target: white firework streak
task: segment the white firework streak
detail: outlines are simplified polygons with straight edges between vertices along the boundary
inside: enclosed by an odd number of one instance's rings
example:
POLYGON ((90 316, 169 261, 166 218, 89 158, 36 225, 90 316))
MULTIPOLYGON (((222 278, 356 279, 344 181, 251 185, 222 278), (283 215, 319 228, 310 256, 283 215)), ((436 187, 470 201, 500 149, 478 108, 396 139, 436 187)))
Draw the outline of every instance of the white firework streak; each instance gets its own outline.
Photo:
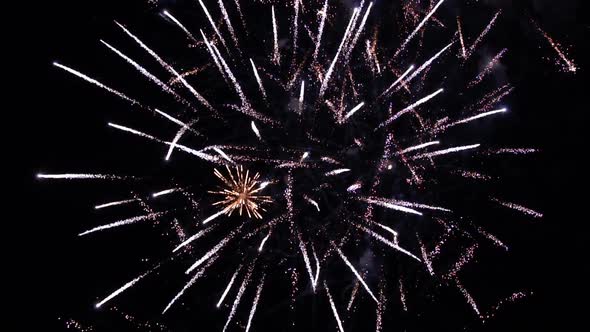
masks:
POLYGON ((428 101, 444 91, 445 90, 441 88, 427 96, 424 97, 412 104, 408 106, 402 110, 398 112, 387 120, 380 124, 375 130, 377 130, 383 127, 388 125, 406 113, 410 112, 411 111, 422 104, 426 103, 428 101))
POLYGON ((132 199, 131 199, 116 201, 111 202, 98 205, 97 205, 93 208, 97 209, 100 209, 108 207, 120 205, 129 203, 137 201, 139 199, 134 198, 132 199))
POLYGON ((326 281, 324 281, 324 287, 326 290, 327 295, 333 312, 335 318, 339 328, 340 332, 344 332, 343 326, 334 303, 333 299, 331 295, 328 287, 326 281))
POLYGON ((411 65, 408 69, 391 84, 381 95, 382 96, 386 95, 387 94, 398 84, 413 70, 415 66, 413 65, 411 65))
POLYGON ((372 204, 378 205, 383 207, 411 214, 422 215, 422 213, 418 211, 404 206, 379 199, 369 198, 361 198, 359 199, 367 203, 372 204))
POLYGON ((354 301, 356 297, 356 295, 360 286, 360 282, 356 281, 352 291, 351 294, 351 296, 349 302, 347 306, 347 311, 351 311, 350 310, 354 301))
POLYGON ((237 80, 233 74, 233 73, 227 64, 219 51, 215 45, 211 45, 216 55, 219 59, 226 73, 229 77, 233 84, 234 88, 239 96, 242 103, 242 107, 245 108, 245 107, 249 107, 249 104, 237 80))
POLYGON ((555 51, 558 55, 563 61, 569 71, 575 73, 578 69, 578 68, 573 61, 567 58, 564 52, 560 49, 560 45, 556 42, 544 31, 541 28, 534 20, 533 23, 537 29, 544 37, 555 51))
POLYGON ((478 244, 473 244, 475 245, 470 246, 461 256, 450 270, 444 277, 446 279, 456 279, 457 273, 462 269, 465 264, 469 263, 474 257, 475 250, 478 248, 478 244))
POLYGON ((313 61, 316 62, 320 46, 324 28, 324 26, 327 14, 328 4, 328 0, 325 0, 324 5, 320 13, 321 13, 320 24, 319 23, 318 34, 316 40, 315 49, 313 55, 313 61))
POLYGON ((466 123, 479 119, 496 114, 500 113, 504 113, 507 112, 507 108, 503 108, 495 110, 486 112, 461 120, 455 122, 450 124, 443 127, 443 129, 446 129, 457 125, 466 123))
POLYGON ((258 250, 260 252, 262 251, 264 246, 266 242, 269 238, 271 234, 270 230, 269 233, 265 236, 261 242, 259 247, 258 250))
POLYGON ((488 154, 505 154, 503 153, 509 154, 522 155, 539 152, 539 149, 529 148, 505 148, 496 150, 490 151, 488 151, 488 154))
POLYGON ((344 120, 347 120, 349 118, 361 108, 364 106, 364 102, 362 102, 356 106, 350 111, 345 115, 344 120))
POLYGON ((280 56, 278 42, 278 32, 276 20, 275 13, 274 5, 271 6, 272 14, 272 20, 274 41, 273 46, 273 63, 274 61, 276 65, 280 63, 280 56))
POLYGON ((201 103, 209 109, 213 110, 212 106, 210 105, 208 101, 193 88, 173 67, 166 62, 156 53, 145 44, 137 37, 133 34, 121 24, 115 21, 116 24, 130 37, 142 48, 146 51, 163 67, 169 72, 177 78, 177 80, 181 82, 201 103))
POLYGON ((169 189, 168 189, 153 193, 152 196, 153 197, 157 197, 165 195, 181 190, 181 188, 171 188, 169 189))
POLYGON ((256 136, 260 139, 262 139, 260 132, 256 125, 254 121, 251 122, 251 127, 256 136))
POLYGON ((456 285, 465 298, 467 302, 471 305, 472 308, 480 318, 482 317, 478 308, 477 304, 469 292, 468 292, 457 280, 456 285))
POLYGON ((494 16, 486 27, 474 42, 467 52, 467 57, 470 57, 473 53, 479 44, 487 34, 492 27, 501 12, 501 10, 499 10, 494 16))
POLYGON ((366 290, 376 303, 380 303, 379 302, 373 293, 368 286, 354 267, 349 261, 339 248, 336 245, 332 244, 333 246, 338 252, 340 256, 344 261, 346 264, 352 271, 357 278, 361 283, 366 290))
POLYGON ((505 53, 508 49, 504 48, 495 56, 490 61, 486 66, 483 71, 476 76, 467 86, 469 88, 474 86, 482 81, 485 76, 491 72, 498 63, 500 59, 505 53))
POLYGON ((221 215, 227 212, 229 210, 226 208, 212 215, 203 221, 202 224, 206 224, 215 219, 221 215))
POLYGON ((312 245, 312 253, 316 262, 316 272, 313 282, 316 286, 316 288, 318 283, 320 271, 320 261, 317 256, 315 249, 312 242, 311 247, 312 245))
POLYGON ((473 149, 477 148, 481 145, 479 144, 474 144, 472 145, 460 146, 431 152, 418 155, 415 156, 411 159, 418 159, 427 158, 435 156, 443 155, 451 153, 456 152, 473 149))
POLYGON ((221 64, 214 51, 211 44, 206 37, 203 31, 201 29, 200 32, 207 48, 209 53, 213 59, 217 67, 221 74, 222 74, 223 78, 227 80, 226 75, 221 65, 221 64))
POLYGON ((49 174, 39 173, 36 178, 43 179, 93 179, 116 180, 122 180, 132 178, 127 176, 121 176, 105 174, 89 174, 75 173, 53 174, 49 174))
POLYGON ((509 247, 505 244, 499 239, 494 235, 486 231, 480 227, 476 227, 477 231, 488 239, 495 243, 498 246, 502 248, 507 251, 509 250, 509 247))
POLYGON ((99 302, 95 304, 96 309, 97 308, 101 308, 100 307, 120 294, 126 290, 134 285, 144 277, 153 271, 155 269, 152 269, 139 276, 132 280, 128 282, 124 285, 115 291, 99 302))
POLYGON ((250 265, 250 267, 239 289, 233 304, 229 315, 225 325, 224 324, 223 332, 225 332, 231 321, 235 313, 240 301, 249 281, 254 267, 255 261, 250 265))
POLYGON ((244 30, 246 30, 246 34, 248 30, 246 27, 246 26, 242 10, 240 5, 239 0, 234 0, 234 2, 236 6, 237 10, 241 20, 244 30))
POLYGON ((223 158, 232 163, 234 163, 234 162, 225 152, 220 149, 216 147, 214 147, 213 150, 214 150, 223 158))
POLYGON ((148 220, 152 220, 166 213, 167 212, 159 212, 155 213, 151 213, 146 215, 138 216, 133 217, 114 222, 109 224, 99 226, 83 232, 78 234, 78 236, 83 236, 94 232, 126 225, 135 223, 141 221, 148 220))
POLYGON ((179 125, 182 127, 190 128, 189 127, 189 126, 183 122, 173 117, 162 111, 158 109, 154 109, 154 111, 163 116, 167 119, 174 123, 179 125))
POLYGON ((179 95, 166 84, 159 79, 136 62, 108 43, 102 40, 99 41, 123 59, 132 66, 149 80, 157 85, 165 92, 169 94, 174 97, 174 99, 188 107, 192 109, 192 105, 182 97, 179 95))
POLYGON ((536 218, 542 218, 543 214, 541 213, 531 209, 518 204, 503 201, 496 198, 491 198, 491 200, 501 205, 521 212, 536 218))
POLYGON ((232 276, 229 282, 221 296, 216 305, 217 308, 219 308, 223 302, 235 280, 236 277, 242 266, 241 264, 236 270, 232 276))
POLYGON ((189 127, 187 126, 180 128, 179 130, 173 139, 170 145, 167 153, 165 157, 166 162, 167 161, 169 160, 174 149, 177 145, 177 144, 180 139, 184 134, 189 127))
POLYGON ((443 53, 451 46, 455 43, 452 41, 432 57, 423 64, 406 79, 394 90, 397 91, 407 84, 408 83, 428 67, 443 53))
POLYGON ((214 255, 222 248, 232 239, 233 235, 234 234, 230 234, 230 235, 221 240, 220 242, 211 249, 202 257, 198 260, 185 271, 185 274, 188 274, 193 270, 198 267, 204 262, 214 255))
POLYGON ((293 59, 295 59, 296 52, 298 47, 298 26, 299 14, 300 0, 294 0, 294 4, 293 5, 295 13, 294 14, 293 25, 292 29, 293 39, 293 59))
POLYGON ((311 265, 307 251, 304 243, 301 237, 301 234, 298 233, 299 245, 299 247, 302 253, 306 268, 308 272, 314 293, 315 293, 316 289, 316 281, 313 274, 311 267, 311 265))
POLYGON ((437 145, 441 142, 439 141, 433 141, 429 142, 407 148, 399 152, 399 154, 405 154, 405 153, 417 150, 422 149, 426 147, 434 145, 437 145))
POLYGON ((228 29, 236 47, 236 48, 240 49, 238 47, 238 41, 236 37, 234 29, 229 18, 229 16, 222 1, 223 0, 218 0, 218 3, 224 19, 227 25, 228 29))
POLYGON ((405 293, 404 291, 402 279, 400 277, 399 282, 400 300, 401 301, 403 310, 407 312, 408 310, 406 303, 405 293))
POLYGON ((356 7, 349 22, 344 35, 338 49, 324 78, 321 85, 318 98, 321 99, 323 96, 327 87, 333 71, 335 65, 337 61, 343 47, 344 43, 348 40, 350 33, 352 30, 352 24, 355 19, 359 13, 359 9, 356 7))
POLYGON ((139 102, 132 98, 114 89, 109 87, 98 81, 76 70, 69 67, 53 61, 53 65, 66 71, 76 76, 109 92, 129 102, 133 105, 138 105, 143 106, 139 102))
POLYGON ((226 44, 225 40, 222 36, 212 18, 207 8, 203 2, 201 1, 203 0, 198 0, 209 21, 215 32, 218 37, 222 43, 226 50, 229 50, 226 44))
POLYGON ((397 244, 398 244, 397 238, 398 236, 398 232, 389 227, 373 221, 370 221, 370 222, 392 234, 393 234, 394 238, 394 243, 397 244))
POLYGON ((320 209, 319 204, 314 200, 305 195, 304 198, 307 201, 314 206, 317 210, 319 213, 320 209))
POLYGON ((425 17, 412 32, 405 40, 393 56, 395 58, 401 51, 405 49, 405 47, 409 42, 424 25, 435 12, 438 8, 444 1, 445 0, 440 0, 429 13, 425 17))
POLYGON ((350 57, 350 53, 351 54, 358 40, 365 25, 373 4, 371 1, 364 15, 360 25, 352 41, 348 47, 348 48, 345 55, 345 63, 349 62, 350 57))
POLYGON ((462 53, 462 57, 465 59, 467 56, 464 40, 462 32, 462 30, 459 17, 457 15, 457 25, 458 31, 461 47, 462 53))
POLYGON ((417 234, 419 245, 420 245, 421 255, 425 264, 427 269, 431 276, 434 276, 434 271, 432 265, 432 261, 431 261, 427 252, 426 248, 418 236, 418 234, 417 234))
POLYGON ((154 141, 172 146, 174 146, 183 151, 194 155, 205 160, 216 163, 219 163, 219 157, 209 155, 193 149, 187 147, 183 145, 165 141, 157 138, 153 136, 136 130, 131 128, 119 125, 112 123, 108 123, 109 126, 114 128, 140 136, 154 141))
POLYGON ((205 266, 202 267, 172 299, 167 305, 162 312, 162 314, 166 313, 177 300, 184 294, 186 290, 192 286, 196 281, 204 275, 206 270, 219 256, 215 256, 210 260, 208 262, 205 266))
POLYGON ((250 328, 252 320, 256 311, 257 305, 259 301, 263 287, 265 278, 264 274, 262 277, 255 296, 249 316, 247 324, 245 331, 248 332, 250 328))
POLYGON ((452 212, 451 210, 446 208, 435 206, 428 205, 419 203, 411 202, 396 200, 388 200, 380 198, 376 198, 372 197, 373 199, 380 200, 394 204, 402 206, 409 207, 425 209, 442 211, 447 212, 452 212))
POLYGON ((325 173, 325 176, 331 176, 341 174, 346 172, 350 172, 352 170, 347 168, 343 168, 341 169, 336 169, 332 171, 325 173))
POLYGON ((354 192, 362 187, 362 184, 359 182, 353 184, 347 188, 347 192, 354 192))
POLYGON ((267 99, 266 91, 265 90, 263 86, 262 81, 260 77, 257 69, 252 59, 250 57, 250 62, 256 79, 262 95, 265 100, 267 99))
POLYGON ((305 81, 302 81, 301 84, 300 91, 299 100, 300 108, 303 103, 304 99, 305 85, 305 81))
POLYGON ((186 33, 194 42, 197 42, 196 38, 190 32, 182 23, 166 10, 165 11, 164 9, 163 14, 170 19, 186 33))
POLYGON ((303 162, 307 157, 308 159, 308 157, 310 153, 306 151, 307 152, 304 152, 300 160, 300 162, 303 162))
POLYGON ((419 262, 421 262, 421 260, 416 256, 407 250, 399 246, 399 245, 388 240, 384 237, 369 229, 361 225, 354 225, 358 228, 364 231, 378 240, 394 249, 399 251, 413 258, 419 262))

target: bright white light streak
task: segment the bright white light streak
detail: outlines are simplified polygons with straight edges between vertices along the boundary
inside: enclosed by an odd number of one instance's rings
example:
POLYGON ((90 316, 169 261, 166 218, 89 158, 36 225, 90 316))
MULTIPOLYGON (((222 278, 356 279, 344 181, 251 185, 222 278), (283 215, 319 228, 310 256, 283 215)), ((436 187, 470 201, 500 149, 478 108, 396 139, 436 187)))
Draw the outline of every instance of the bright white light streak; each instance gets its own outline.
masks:
POLYGON ((328 85, 330 79, 335 65, 341 52, 343 46, 348 39, 351 31, 352 31, 352 24, 355 19, 359 13, 359 8, 355 8, 352 15, 347 27, 344 35, 338 49, 324 78, 321 85, 318 98, 322 98, 328 85))
POLYGON ((394 90, 397 91, 403 86, 409 82, 423 71, 428 67, 443 53, 451 46, 455 43, 452 41, 432 57, 423 64, 415 71, 405 80, 394 90))
POLYGON ((336 169, 332 171, 325 173, 325 176, 331 176, 341 174, 346 172, 350 172, 352 170, 347 168, 343 168, 341 169, 336 169))
POLYGON ((300 160, 300 162, 302 162, 306 159, 308 158, 310 153, 306 151, 307 152, 304 152, 300 160))
POLYGON ((402 154, 413 151, 425 148, 429 146, 436 145, 437 145, 441 142, 439 141, 433 141, 429 142, 407 148, 399 152, 402 154))
POLYGON ((264 274, 262 277, 256 293, 250 313, 245 331, 246 332, 248 332, 250 328, 252 320, 256 311, 257 305, 259 301, 263 287, 265 278, 264 274))
POLYGON ((256 125, 254 121, 251 122, 251 127, 256 136, 260 139, 262 139, 260 132, 256 125))
POLYGON ((272 20, 274 41, 273 46, 273 60, 275 64, 279 64, 280 62, 280 56, 278 42, 278 30, 276 21, 274 5, 271 6, 272 14, 272 20))
POLYGON ((132 98, 131 98, 115 89, 111 88, 96 80, 80 72, 69 67, 53 61, 53 65, 66 71, 76 76, 109 92, 129 102, 134 105, 141 105, 139 102, 132 98))
POLYGON ((393 56, 395 58, 405 47, 408 43, 424 25, 428 20, 435 12, 444 1, 445 0, 440 0, 429 13, 425 17, 412 32, 405 40, 393 56))
POLYGON ((121 179, 126 179, 130 177, 117 176, 115 175, 99 174, 82 174, 76 173, 54 174, 47 174, 39 173, 36 178, 43 179, 104 179, 108 180, 121 179))
POLYGON ((180 128, 179 130, 173 139, 170 145, 167 153, 165 157, 165 159, 167 162, 170 158, 173 151, 181 137, 182 137, 189 127, 187 126, 180 128))
POLYGON ((401 205, 394 204, 389 202, 374 199, 366 198, 365 198, 360 199, 370 204, 373 204, 381 206, 387 208, 407 213, 419 215, 422 215, 422 213, 413 209, 405 207, 401 205))
POLYGON ((164 9, 163 14, 170 19, 177 25, 194 41, 196 41, 196 39, 194 37, 186 27, 178 20, 166 10, 165 11, 164 9))
POLYGON ((177 124, 183 127, 188 127, 188 125, 181 121, 173 117, 162 111, 158 109, 154 109, 157 113, 163 116, 172 122, 177 124))
POLYGON ((135 198, 134 199, 130 199, 117 201, 101 204, 94 207, 96 209, 100 209, 108 207, 120 205, 129 203, 139 200, 135 198))
POLYGON ((167 305, 164 309, 162 313, 162 314, 166 313, 177 300, 183 295, 185 291, 193 285, 199 278, 203 276, 206 270, 218 257, 219 256, 216 256, 207 263, 208 264, 202 267, 187 283, 174 297, 167 305))
POLYGON ((95 308, 99 308, 106 303, 126 290, 131 287, 144 277, 151 272, 151 270, 147 272, 130 281, 115 291, 99 302, 95 304, 95 308))
POLYGON ((242 266, 240 265, 236 270, 232 276, 229 282, 221 296, 216 305, 216 308, 219 308, 223 302, 235 280, 236 276, 237 278, 238 273, 242 266))
POLYGON ((324 287, 326 290, 327 295, 332 309, 333 313, 338 325, 340 332, 344 332, 343 326, 337 311, 335 304, 331 295, 328 287, 326 282, 324 280, 324 287))
POLYGON ((301 83, 299 99, 299 104, 302 105, 304 100, 305 85, 305 81, 302 81, 301 83))
POLYGON ((504 206, 521 212, 536 218, 542 218, 543 214, 541 213, 521 205, 509 202, 507 202, 500 200, 496 198, 491 198, 491 200, 499 204, 504 206))
POLYGON ((259 247, 258 250, 260 252, 262 251, 264 246, 266 242, 269 238, 271 234, 270 230, 269 233, 265 236, 261 242, 259 247))
POLYGON ((312 243, 312 253, 316 262, 316 272, 313 282, 316 286, 316 288, 318 283, 320 271, 320 262, 318 258, 314 247, 312 243))
POLYGON ((419 262, 421 262, 421 260, 416 256, 407 250, 401 247, 397 244, 388 240, 388 239, 365 227, 360 225, 356 225, 356 227, 364 231, 368 234, 372 236, 381 242, 396 250, 401 252, 413 258, 419 262))
POLYGON ((460 146, 431 152, 418 155, 415 156, 411 159, 418 159, 436 156, 443 155, 450 153, 456 152, 473 149, 477 148, 481 145, 479 144, 474 144, 472 145, 460 146))
POLYGON ((313 55, 313 59, 315 63, 316 61, 320 46, 324 28, 324 26, 327 14, 328 6, 328 0, 325 0, 324 5, 320 13, 321 14, 319 27, 318 30, 318 36, 317 34, 315 49, 313 55))
POLYGON ((345 120, 349 118, 355 113, 359 110, 364 106, 364 102, 361 102, 361 103, 357 105, 350 111, 346 114, 344 118, 345 120))
POLYGON ((224 324, 223 332, 225 332, 235 314, 237 308, 240 302, 242 296, 246 288, 251 276, 254 265, 254 262, 250 267, 239 289, 233 304, 229 315, 225 325, 224 324))
POLYGON ((266 101, 267 97, 266 92, 263 86, 262 81, 260 77, 257 69, 252 59, 250 57, 250 62, 256 79, 260 90, 263 97, 266 101))
POLYGON ((347 188, 347 192, 354 192, 362 187, 362 185, 359 181, 359 183, 355 183, 347 188))
POLYGON ((153 193, 152 196, 153 197, 157 197, 169 194, 180 190, 180 188, 170 188, 172 189, 168 189, 153 193))
POLYGON ((359 281, 363 286, 376 303, 380 303, 379 302, 373 293, 368 286, 354 267, 347 258, 337 246, 333 245, 334 247, 338 252, 340 256, 344 261, 346 264, 352 271, 359 281))
POLYGON ((504 113, 507 112, 507 108, 503 108, 495 110, 486 112, 474 116, 461 120, 449 125, 449 127, 456 125, 465 123, 482 118, 492 115, 500 113, 504 113))
POLYGON ((130 224, 145 220, 152 220, 162 215, 166 212, 158 212, 156 213, 152 213, 145 215, 133 217, 125 219, 108 224, 99 226, 83 232, 78 234, 78 236, 83 236, 94 232, 103 230, 117 227, 130 224))
POLYGON ((236 37, 234 29, 229 18, 229 16, 222 1, 223 0, 218 0, 218 3, 224 19, 226 23, 228 29, 236 47, 238 47, 238 41, 236 37))
POLYGON ((234 162, 225 152, 220 149, 216 147, 213 147, 213 150, 217 152, 221 157, 232 163, 234 163, 234 162))
POLYGON ((413 70, 415 66, 413 65, 412 65, 399 77, 381 94, 382 96, 387 94, 390 91, 398 84, 413 70))
POLYGON ((349 57, 355 46, 358 40, 365 25, 373 4, 371 1, 364 15, 360 25, 352 41, 348 47, 345 58, 346 60, 344 61, 348 61, 349 57))
POLYGON ((427 96, 422 98, 414 103, 408 106, 402 110, 398 112, 387 120, 379 125, 375 130, 376 130, 388 125, 406 113, 407 113, 419 106, 427 102, 431 99, 433 98, 444 91, 442 88, 427 96))
POLYGON ((310 279, 314 293, 315 293, 316 288, 316 284, 314 276, 311 268, 311 264, 309 258, 305 245, 301 238, 301 234, 298 234, 299 240, 299 246, 301 253, 302 251, 302 256, 310 279))
POLYGON ((316 208, 319 213, 320 209, 320 208, 318 203, 314 200, 310 198, 306 197, 305 198, 306 200, 316 208))
POLYGON ((224 209, 212 215, 203 221, 202 224, 206 224, 211 221, 215 219, 221 215, 227 212, 227 209, 224 209))
POLYGON ((209 21, 215 32, 218 37, 226 49, 228 49, 228 48, 224 39, 221 35, 209 12, 207 8, 203 2, 201 1, 203 0, 198 0, 209 21))
POLYGON ((202 263, 206 261, 215 254, 224 246, 228 243, 232 236, 228 236, 223 239, 203 256, 192 265, 185 271, 185 274, 188 274, 196 268, 200 266, 202 263))
POLYGON ((221 64, 214 51, 211 44, 206 37, 204 33, 201 28, 200 32, 207 48, 210 54, 223 77, 226 79, 226 75, 221 65, 221 64))
POLYGON ((197 239, 203 236, 211 230, 211 228, 208 228, 201 230, 197 233, 193 235, 184 241, 180 244, 174 249, 173 248, 173 252, 175 252, 197 239))

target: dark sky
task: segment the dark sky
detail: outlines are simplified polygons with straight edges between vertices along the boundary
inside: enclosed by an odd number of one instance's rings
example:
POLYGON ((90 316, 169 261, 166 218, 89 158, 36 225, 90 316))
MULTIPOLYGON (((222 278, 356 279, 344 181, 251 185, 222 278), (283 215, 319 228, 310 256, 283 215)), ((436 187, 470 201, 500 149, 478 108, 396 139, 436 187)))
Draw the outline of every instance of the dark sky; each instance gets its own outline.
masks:
MULTIPOLYGON (((11 49, 23 69, 12 82, 16 103, 7 104, 5 112, 18 114, 16 121, 6 122, 12 137, 8 145, 19 147, 14 156, 26 165, 21 166, 23 194, 13 205, 19 213, 4 219, 16 229, 5 232, 14 261, 13 273, 19 293, 16 302, 27 319, 20 320, 20 330, 29 330, 30 324, 40 323, 47 331, 62 331, 65 320, 73 319, 98 331, 159 331, 154 327, 137 327, 144 321, 159 322, 173 331, 221 330, 228 311, 211 310, 234 265, 221 268, 176 310, 162 319, 158 311, 186 281, 174 279, 183 272, 178 265, 132 289, 112 304, 138 320, 131 324, 111 309, 94 310, 94 303, 162 258, 169 243, 161 244, 157 232, 125 230, 82 239, 75 235, 83 229, 104 223, 105 217, 91 209, 95 203, 118 199, 130 191, 126 185, 37 181, 34 174, 84 171, 129 174, 156 174, 159 178, 173 177, 176 182, 214 183, 207 167, 190 164, 170 166, 161 164, 162 148, 134 137, 115 135, 105 127, 108 120, 148 127, 159 122, 137 119, 122 102, 54 68, 51 62, 59 61, 94 75, 131 94, 157 99, 137 83, 142 81, 119 62, 97 41, 102 38, 122 45, 122 38, 111 20, 118 20, 149 39, 167 45, 185 41, 172 29, 166 30, 158 13, 164 8, 183 13, 192 28, 208 26, 195 1, 161 1, 159 6, 143 1, 64 1, 32 5, 19 11, 20 22, 7 29, 15 41, 11 49)), ((588 23, 582 14, 581 1, 522 0, 483 0, 482 10, 472 14, 455 0, 441 8, 440 19, 453 24, 455 15, 462 16, 465 31, 480 32, 497 8, 503 9, 502 17, 477 57, 484 59, 504 46, 510 50, 491 81, 512 83, 517 89, 510 98, 511 119, 474 129, 494 146, 537 147, 543 151, 526 161, 493 164, 492 168, 508 172, 508 181, 495 188, 544 212, 543 220, 532 220, 514 213, 495 213, 483 219, 496 222, 495 229, 511 242, 511 253, 496 255, 485 253, 477 261, 482 267, 471 271, 465 282, 478 290, 481 298, 498 299, 516 289, 532 290, 534 295, 504 309, 494 320, 482 325, 456 290, 424 283, 412 293, 410 313, 400 313, 397 294, 391 295, 384 331, 466 330, 479 331, 545 330, 551 324, 562 330, 580 319, 583 310, 577 302, 582 286, 582 226, 586 220, 580 187, 584 169, 578 155, 585 150, 582 124, 587 105, 581 103, 587 65, 583 51, 588 39, 588 23), (530 23, 532 18, 567 49, 580 69, 575 75, 563 72, 554 64, 558 56, 530 23), (503 275, 496 283, 488 276, 503 275)), ((266 289, 271 300, 258 310, 255 330, 288 331, 289 309, 284 297, 289 288, 266 289)), ((305 312, 296 314, 297 330, 336 330, 325 296, 316 301, 307 293, 296 300, 305 312)), ((354 318, 346 322, 345 331, 363 331, 374 326, 373 304, 366 295, 354 318)), ((246 320, 254 283, 238 314, 242 325, 246 320)), ((166 186, 156 178, 135 190, 150 190, 152 185, 166 186)), ((333 277, 349 293, 351 279, 333 277)), ((340 304, 349 299, 344 291, 333 291, 340 304)), ((188 63, 191 52, 179 52, 179 62, 188 63)), ((255 26, 269 23, 265 15, 264 19, 248 21, 255 26)), ((105 220, 117 220, 117 213, 109 213, 105 220)), ((357 257, 359 261, 369 260, 366 252, 357 257)), ((474 70, 485 62, 472 60, 474 70)), ((426 55, 437 49, 426 46, 426 55)), ((191 160, 178 155, 178 162, 191 160)), ((382 19, 389 13, 377 13, 382 19)))

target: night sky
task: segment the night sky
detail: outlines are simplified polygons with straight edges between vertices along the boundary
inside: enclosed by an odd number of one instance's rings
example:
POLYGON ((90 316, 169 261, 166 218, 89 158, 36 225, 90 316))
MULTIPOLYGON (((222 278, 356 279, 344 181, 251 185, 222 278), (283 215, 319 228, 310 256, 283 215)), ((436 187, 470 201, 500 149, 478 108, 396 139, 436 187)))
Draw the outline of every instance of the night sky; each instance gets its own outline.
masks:
MULTIPOLYGON (((68 331, 66 321, 74 320, 97 331, 158 331, 157 323, 172 331, 220 331, 230 309, 215 310, 214 305, 238 261, 227 259, 185 294, 182 303, 162 317, 159 312, 186 282, 183 268, 197 258, 197 253, 167 266, 160 274, 150 276, 98 311, 93 304, 166 257, 172 243, 150 225, 135 225, 83 238, 76 236, 80 231, 125 217, 142 214, 141 209, 97 212, 93 205, 125 198, 131 190, 141 193, 152 192, 175 183, 194 183, 196 188, 212 188, 216 183, 210 166, 177 151, 169 164, 162 161, 166 147, 106 128, 109 121, 170 133, 174 125, 145 116, 122 101, 52 66, 53 61, 67 64, 144 101, 160 101, 152 86, 103 46, 98 39, 106 39, 140 60, 150 59, 125 39, 112 21, 122 22, 157 49, 166 49, 166 57, 178 50, 178 65, 205 64, 210 58, 201 50, 187 49, 184 35, 159 15, 164 8, 182 15, 184 23, 197 35, 199 27, 211 29, 196 1, 74 1, 66 0, 32 5, 19 11, 21 21, 11 29, 23 71, 12 81, 18 101, 6 105, 5 112, 19 114, 16 120, 5 125, 15 132, 7 144, 18 147, 14 158, 25 163, 21 168, 23 193, 12 205, 18 212, 3 219, 15 229, 6 232, 14 267, 3 271, 16 277, 17 303, 24 317, 16 330, 30 330, 30 324, 39 324, 47 331, 68 331), (88 181, 39 181, 36 173, 81 172, 151 176, 141 183, 88 181), (124 313, 133 316, 133 323, 123 318, 124 313)), ((409 312, 401 310, 395 279, 391 279, 390 294, 384 319, 384 331, 542 331, 553 325, 561 331, 574 326, 583 315, 582 289, 587 280, 582 276, 586 218, 582 180, 586 166, 580 159, 586 150, 583 123, 588 108, 581 91, 586 85, 587 55, 582 53, 588 41, 589 24, 581 9, 582 1, 524 0, 481 0, 477 6, 482 10, 467 10, 462 1, 454 0, 444 4, 437 17, 452 25, 457 14, 473 40, 500 7, 504 12, 470 65, 470 74, 476 74, 484 59, 504 47, 509 50, 487 84, 494 87, 509 81, 516 89, 503 103, 511 109, 501 120, 486 121, 453 134, 460 143, 475 135, 489 146, 530 147, 541 149, 540 153, 491 162, 479 168, 505 178, 484 188, 453 190, 464 195, 444 198, 451 204, 466 204, 466 214, 481 215, 479 210, 490 207, 474 200, 489 191, 544 213, 543 219, 534 219, 508 209, 492 208, 478 220, 511 247, 509 253, 483 248, 466 272, 464 283, 485 308, 493 306, 497 301, 517 290, 532 291, 533 295, 502 308, 495 318, 482 324, 456 289, 436 286, 414 265, 401 262, 385 273, 393 276, 399 270, 420 285, 407 295, 409 312), (580 69, 574 74, 560 70, 557 54, 531 24, 531 18, 564 47, 580 69)), ((265 287, 252 331, 337 331, 326 296, 313 297, 309 290, 300 289, 295 315, 289 309, 289 286, 265 287)), ((367 331, 375 328, 374 305, 366 293, 357 301, 355 313, 345 321, 344 331, 367 331)), ((355 278, 342 264, 328 273, 333 297, 344 311, 355 278)), ((229 330, 244 330, 257 280, 253 280, 238 311, 237 322, 229 330)), ((270 15, 248 11, 247 0, 241 2, 249 24, 258 29, 269 28, 270 15)), ((220 82, 215 77, 199 76, 199 84, 212 92, 220 82)), ((240 137, 240 131, 250 130, 248 120, 243 128, 226 129, 226 141, 240 137)), ((440 48, 440 43, 430 47, 426 38, 421 62, 440 48)), ((392 25, 381 31, 380 40, 396 33, 392 25)), ((457 186, 451 179, 443 178, 438 187, 457 186)), ((306 270, 301 270, 302 289, 308 284, 306 270)), ((391 12, 375 12, 380 21, 386 19, 391 12)), ((361 262, 368 253, 360 251, 354 259, 361 262)), ((247 44, 245 50, 256 51, 254 44, 247 44)))

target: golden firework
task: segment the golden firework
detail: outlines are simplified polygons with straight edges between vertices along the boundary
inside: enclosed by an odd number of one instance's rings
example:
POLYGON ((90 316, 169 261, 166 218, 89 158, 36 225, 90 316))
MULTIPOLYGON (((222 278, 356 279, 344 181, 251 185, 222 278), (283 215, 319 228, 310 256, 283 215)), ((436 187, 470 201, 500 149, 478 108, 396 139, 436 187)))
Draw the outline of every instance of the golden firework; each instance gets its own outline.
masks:
POLYGON ((235 176, 227 165, 227 175, 222 174, 219 170, 215 169, 214 174, 222 181, 223 185, 218 191, 209 191, 214 194, 223 195, 225 198, 214 203, 215 206, 219 205, 224 206, 222 212, 229 216, 238 208, 241 216, 244 209, 250 218, 253 216, 259 219, 262 218, 260 211, 265 211, 262 204, 272 202, 271 197, 258 194, 269 182, 260 182, 258 173, 251 177, 248 170, 244 170, 242 166, 235 166, 235 176))

